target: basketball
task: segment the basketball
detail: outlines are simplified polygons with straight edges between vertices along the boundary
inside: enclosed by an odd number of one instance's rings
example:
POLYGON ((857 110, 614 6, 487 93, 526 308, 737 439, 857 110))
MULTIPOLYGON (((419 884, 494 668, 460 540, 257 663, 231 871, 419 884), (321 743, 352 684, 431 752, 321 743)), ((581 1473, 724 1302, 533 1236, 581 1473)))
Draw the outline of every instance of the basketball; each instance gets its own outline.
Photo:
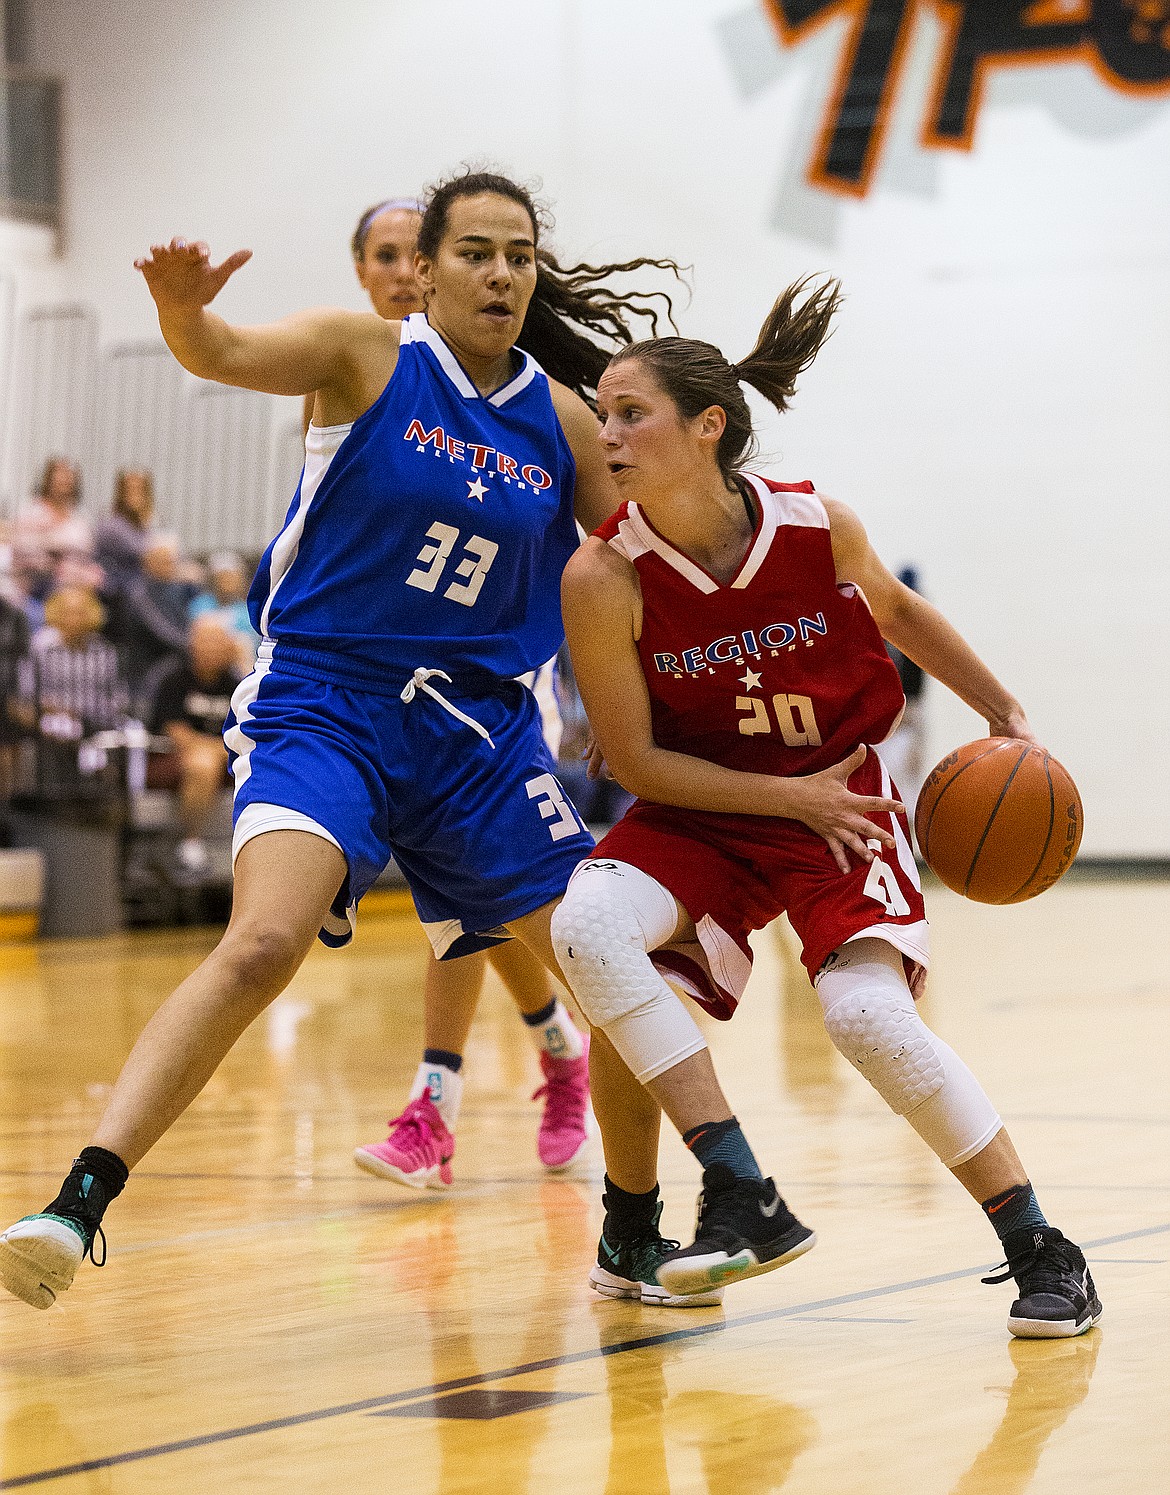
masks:
POLYGON ((945 886, 973 900, 991 904, 1008 904, 1029 900, 1053 885, 1071 865, 1082 838, 1083 814, 1079 793, 1068 771, 1041 747, 1014 739, 990 738, 968 743, 945 756, 928 775, 916 805, 915 829, 922 856, 945 886))

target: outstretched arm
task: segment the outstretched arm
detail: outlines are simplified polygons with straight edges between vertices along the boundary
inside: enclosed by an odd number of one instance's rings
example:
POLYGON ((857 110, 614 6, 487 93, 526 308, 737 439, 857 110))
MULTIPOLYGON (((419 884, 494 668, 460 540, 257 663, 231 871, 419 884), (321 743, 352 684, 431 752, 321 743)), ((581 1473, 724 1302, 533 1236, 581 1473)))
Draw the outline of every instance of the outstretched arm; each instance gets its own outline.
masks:
POLYGON ((387 323, 375 315, 328 309, 304 312, 265 326, 235 327, 207 309, 232 274, 250 259, 251 251, 239 250, 217 266, 212 266, 207 245, 175 239, 167 246, 157 245, 136 262, 155 301, 163 337, 179 362, 195 375, 227 384, 282 395, 298 395, 321 389, 331 390, 358 414, 377 394, 392 370, 399 324, 387 323), (389 369, 376 367, 389 355, 389 369))
POLYGON ((634 567, 600 540, 591 537, 569 562, 562 581, 562 606, 575 677, 597 742, 615 778, 630 792, 658 803, 705 811, 783 817, 800 820, 825 839, 843 873, 849 870, 848 851, 869 862, 875 853, 865 844, 872 839, 893 848, 893 835, 866 819, 866 815, 903 809, 897 800, 853 795, 846 787, 847 778, 863 763, 867 749, 860 748, 841 764, 807 777, 789 778, 739 771, 659 747, 654 740, 649 698, 636 644, 641 627, 641 599, 634 567))
POLYGON ((826 498, 837 579, 853 583, 863 591, 881 635, 933 677, 938 679, 988 722, 991 734, 1036 742, 1020 703, 1004 687, 938 609, 897 580, 874 552, 860 519, 846 504, 826 498))

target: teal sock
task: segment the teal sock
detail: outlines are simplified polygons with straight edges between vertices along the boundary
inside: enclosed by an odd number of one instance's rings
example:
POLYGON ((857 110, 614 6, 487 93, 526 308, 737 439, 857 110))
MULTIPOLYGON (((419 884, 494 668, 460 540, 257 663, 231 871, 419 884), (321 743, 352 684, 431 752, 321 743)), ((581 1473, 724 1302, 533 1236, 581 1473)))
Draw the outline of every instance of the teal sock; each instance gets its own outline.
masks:
POLYGON ((763 1179, 762 1172, 736 1118, 732 1117, 723 1121, 701 1124, 684 1132, 682 1140, 698 1159, 705 1170, 716 1163, 730 1169, 738 1178, 763 1179))
POLYGON ((1010 1232, 1022 1229, 1036 1229, 1045 1227, 1048 1223, 1038 1204, 1030 1181, 1009 1189, 983 1202, 982 1207, 1002 1243, 1010 1232))

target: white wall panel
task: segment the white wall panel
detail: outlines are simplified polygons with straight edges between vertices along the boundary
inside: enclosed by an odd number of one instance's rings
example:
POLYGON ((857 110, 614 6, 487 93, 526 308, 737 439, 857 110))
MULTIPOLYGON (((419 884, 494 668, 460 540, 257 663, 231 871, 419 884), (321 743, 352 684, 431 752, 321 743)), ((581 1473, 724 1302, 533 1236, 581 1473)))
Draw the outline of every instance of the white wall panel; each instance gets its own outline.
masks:
MULTIPOLYGON (((886 148, 867 197, 830 196, 807 182, 808 159, 856 8, 840 6, 796 46, 782 48, 754 0, 334 0, 203 0, 168 8, 133 0, 88 0, 38 0, 34 60, 67 78, 65 298, 93 305, 112 344, 157 337, 152 304, 130 262, 152 242, 176 234, 207 237, 217 257, 245 244, 256 252, 216 304, 229 319, 258 322, 312 304, 364 305, 346 250, 354 219, 370 201, 419 187, 463 160, 490 158, 525 178, 541 177, 557 211, 556 243, 574 257, 666 252, 693 266, 694 299, 680 309, 683 330, 743 355, 776 291, 806 271, 840 274, 848 296, 837 330, 784 419, 760 411, 768 470, 816 481, 857 508, 890 562, 916 561, 928 591, 1025 702, 1038 730, 1082 783, 1088 852, 1170 854, 1170 815, 1142 791, 1170 733, 1170 619, 1156 582, 1170 539, 1165 491, 1170 445, 1170 94, 1120 92, 1083 58, 988 70, 973 151, 924 150, 920 134, 943 41, 939 6, 919 3, 886 148)), ((261 443, 259 406, 208 406, 200 396, 190 452, 206 464, 191 530, 205 539, 276 527, 300 466, 294 415, 281 406, 261 443), (236 476, 207 444, 221 430, 236 476)), ((970 712, 936 688, 929 701, 936 750, 980 730, 970 712)))

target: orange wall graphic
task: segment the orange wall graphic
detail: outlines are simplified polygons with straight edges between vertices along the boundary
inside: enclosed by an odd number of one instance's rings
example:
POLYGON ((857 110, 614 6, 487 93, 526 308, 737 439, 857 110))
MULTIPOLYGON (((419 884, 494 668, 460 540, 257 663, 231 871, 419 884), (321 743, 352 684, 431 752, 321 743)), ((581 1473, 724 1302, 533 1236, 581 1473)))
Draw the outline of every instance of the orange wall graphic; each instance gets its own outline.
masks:
POLYGON ((796 47, 812 30, 835 17, 848 16, 850 24, 809 175, 814 184, 860 197, 867 192, 881 153, 917 11, 928 6, 940 16, 946 35, 936 66, 932 102, 921 131, 924 145, 935 148, 971 149, 986 77, 993 67, 1087 60, 1107 85, 1136 94, 1170 92, 1170 0, 763 0, 785 47, 796 47))

